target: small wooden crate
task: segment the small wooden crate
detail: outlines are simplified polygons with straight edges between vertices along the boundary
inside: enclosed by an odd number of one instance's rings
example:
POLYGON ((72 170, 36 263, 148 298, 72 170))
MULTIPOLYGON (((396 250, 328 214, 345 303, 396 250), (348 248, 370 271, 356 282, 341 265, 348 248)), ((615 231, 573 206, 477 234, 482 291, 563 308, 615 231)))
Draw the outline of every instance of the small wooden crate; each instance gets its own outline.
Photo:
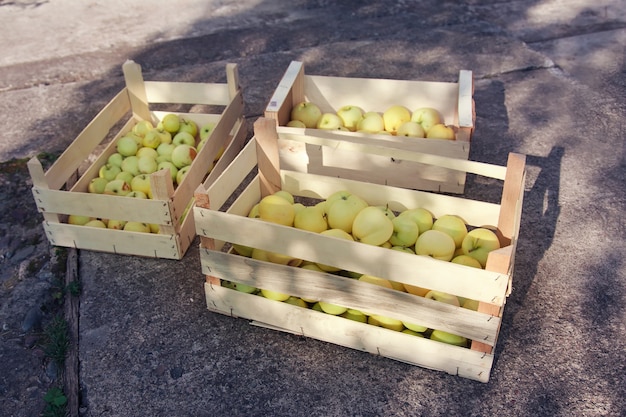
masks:
MULTIPOLYGON (((525 159, 523 155, 511 153, 506 167, 430 155, 428 163, 446 166, 503 181, 501 203, 497 204, 464 198, 281 169, 279 151, 282 135, 272 119, 260 118, 255 124, 255 135, 224 173, 207 188, 202 186, 196 191, 195 222, 200 239, 201 268, 206 277, 205 290, 208 310, 251 320, 256 324, 345 346, 390 358, 484 382, 489 379, 504 306, 510 290, 521 214, 525 175, 525 159), (428 208, 436 218, 445 214, 458 214, 473 226, 496 225, 502 248, 491 252, 484 270, 314 233, 246 217, 253 206, 263 197, 282 188, 299 197, 324 199, 336 191, 346 189, 356 194, 372 205, 388 205, 394 212, 416 207, 428 208), (232 281, 394 318, 463 336, 471 340, 471 348, 454 346, 272 300, 256 295, 251 295, 221 286, 221 280, 232 281), (478 311, 457 307, 410 294, 331 274, 265 262, 233 254, 226 242, 248 246, 408 284, 445 292, 479 301, 478 311), (250 172, 258 172, 251 181, 246 175, 250 172), (229 200, 234 193, 238 198, 229 200)), ((394 155, 403 151, 370 146, 361 148, 362 153, 378 151, 394 155)), ((325 146, 335 146, 337 141, 327 139, 325 146)), ((300 136, 306 144, 310 136, 300 136)))
POLYGON ((195 237, 193 216, 183 216, 192 201, 195 188, 204 181, 210 183, 221 174, 242 148, 246 137, 242 92, 239 84, 236 64, 226 65, 227 83, 198 83, 143 81, 140 65, 128 60, 123 66, 126 85, 89 124, 45 173, 37 157, 31 159, 28 165, 33 184, 33 194, 39 210, 43 215, 45 232, 52 245, 124 254, 173 259, 181 259, 195 237), (175 189, 168 171, 158 171, 150 175, 153 199, 143 199, 87 193, 88 182, 98 175, 99 168, 116 149, 116 141, 140 120, 151 120, 155 126, 166 113, 176 113, 201 125, 210 122, 217 123, 206 144, 198 153, 183 181, 175 189), (84 215, 98 218, 128 220, 159 225, 160 233, 146 233, 79 226, 65 223, 68 214, 84 215), (184 104, 213 106, 224 109, 221 114, 183 113, 172 111, 153 111, 150 106, 162 106, 184 104), (76 181, 79 168, 95 156, 95 160, 76 181), (226 149, 207 177, 208 172, 222 146, 226 149), (124 124, 108 143, 114 127, 124 124))
POLYGON ((325 147, 321 149, 314 140, 307 146, 300 142, 285 142, 285 146, 280 149, 283 168, 297 171, 345 178, 407 188, 453 193, 464 193, 465 172, 403 159, 402 154, 394 158, 379 154, 355 155, 349 147, 354 144, 373 144, 401 150, 444 156, 468 160, 475 118, 473 94, 473 76, 471 71, 460 70, 458 82, 435 82, 305 75, 303 63, 292 61, 265 109, 265 117, 276 119, 279 126, 278 130, 285 138, 305 135, 314 138, 328 138, 341 139, 346 145, 337 149, 325 147), (434 107, 442 113, 445 124, 452 126, 456 132, 456 140, 442 140, 411 138, 372 134, 286 127, 292 107, 303 101, 316 103, 323 112, 335 112, 344 105, 360 106, 366 111, 375 111, 381 113, 393 105, 402 104, 412 111, 421 107, 434 107))

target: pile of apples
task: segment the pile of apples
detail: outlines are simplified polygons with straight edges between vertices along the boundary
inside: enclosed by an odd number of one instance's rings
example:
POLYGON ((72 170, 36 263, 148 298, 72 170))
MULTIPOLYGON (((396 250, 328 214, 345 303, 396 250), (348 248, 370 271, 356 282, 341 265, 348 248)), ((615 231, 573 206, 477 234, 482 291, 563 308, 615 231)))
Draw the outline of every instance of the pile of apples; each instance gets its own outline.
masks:
POLYGON ((364 111, 360 106, 347 105, 340 108, 335 112, 322 113, 319 106, 314 103, 305 101, 298 104, 291 109, 290 120, 287 124, 288 127, 313 128, 331 130, 337 130, 368 133, 373 134, 387 134, 398 136, 452 140, 456 138, 455 129, 451 126, 445 125, 442 115, 437 109, 430 107, 422 107, 411 111, 404 105, 393 105, 382 113, 373 111, 364 111))
MULTIPOLYGON (((88 185, 88 192, 93 193, 147 199, 152 198, 150 175, 158 170, 168 169, 175 187, 182 182, 198 152, 207 141, 214 127, 214 123, 208 123, 199 127, 194 121, 169 112, 155 127, 150 120, 139 120, 131 130, 117 139, 116 150, 99 169, 97 177, 92 179, 88 185)), ((158 225, 130 221, 99 219, 86 216, 70 215, 67 222, 71 224, 113 229, 119 229, 150 233, 159 233, 158 225)), ((223 148, 216 158, 216 162, 222 154, 223 148)))
MULTIPOLYGON (((488 253, 500 247, 500 242, 494 231, 486 227, 471 228, 458 215, 445 215, 435 218, 429 210, 419 207, 395 212, 384 206, 369 205, 364 199, 346 190, 337 191, 324 200, 308 205, 294 201, 294 197, 289 192, 282 190, 265 197, 250 210, 248 217, 335 237, 406 252, 412 254, 432 257, 437 260, 456 263, 471 267, 484 269, 488 253)), ((451 344, 467 347, 469 341, 463 337, 412 323, 406 323, 398 320, 312 299, 303 299, 278 292, 261 289, 235 282, 223 281, 223 286, 247 293, 260 295, 273 300, 286 302, 306 308, 310 308, 334 315, 451 344)), ((360 274, 334 267, 242 245, 232 244, 234 251, 240 255, 269 262, 340 275, 457 306, 475 310, 479 302, 438 291, 434 291, 373 276, 360 274)))

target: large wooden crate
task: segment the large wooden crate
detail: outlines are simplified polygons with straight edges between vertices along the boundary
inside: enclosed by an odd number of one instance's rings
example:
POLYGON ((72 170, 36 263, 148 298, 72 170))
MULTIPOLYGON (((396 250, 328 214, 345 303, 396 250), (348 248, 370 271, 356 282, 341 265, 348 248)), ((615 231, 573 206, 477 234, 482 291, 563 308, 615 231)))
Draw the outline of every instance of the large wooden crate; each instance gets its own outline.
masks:
MULTIPOLYGON (((333 343, 421 366, 484 382, 489 379, 506 299, 510 292, 520 222, 525 175, 525 156, 511 152, 506 167, 430 155, 428 163, 442 165, 487 177, 497 185, 503 184, 500 204, 424 191, 413 190, 281 169, 280 149, 283 133, 277 132, 274 120, 262 118, 255 122, 255 135, 233 162, 211 186, 197 188, 194 212, 200 243, 201 268, 206 277, 205 291, 208 310, 250 320, 255 324, 333 343), (502 247, 490 253, 484 270, 357 242, 339 239, 246 217, 252 208, 263 197, 280 189, 288 191, 298 198, 324 199, 337 190, 348 190, 362 197, 371 205, 388 205, 394 212, 416 207, 428 208, 436 218, 446 213, 461 215, 470 226, 494 225, 502 247), (468 338, 472 347, 459 347, 347 319, 237 291, 223 286, 223 281, 232 281, 314 300, 320 300, 441 330, 468 338), (477 311, 451 305, 341 276, 261 261, 237 255, 227 242, 266 250, 416 286, 436 290, 479 301, 477 311)), ((403 151, 368 146, 361 149, 361 153, 377 152, 394 155, 403 151)), ((325 146, 335 146, 337 141, 327 139, 325 146)), ((300 136, 305 143, 309 136, 300 136)))
POLYGON ((473 75, 471 71, 460 70, 458 82, 439 82, 305 75, 304 66, 301 62, 293 61, 287 69, 266 108, 265 116, 277 120, 278 129, 285 138, 305 135, 312 137, 306 146, 301 141, 287 142, 280 149, 283 168, 297 171, 358 180, 407 188, 463 194, 466 176, 464 172, 404 159, 401 153, 393 158, 380 154, 356 155, 350 150, 352 145, 368 144, 415 152, 468 160, 475 119, 473 92, 473 75), (317 104, 323 112, 335 112, 344 105, 357 105, 365 110, 382 113, 392 105, 400 104, 412 111, 421 107, 433 107, 440 111, 446 125, 452 126, 456 132, 456 140, 421 139, 372 134, 286 127, 292 107, 304 100, 317 104), (340 139, 346 143, 338 148, 321 147, 317 146, 316 138, 340 139))
POLYGON ((243 117, 243 99, 235 63, 226 65, 227 83, 200 83, 144 81, 139 65, 128 60, 123 66, 126 85, 85 128, 45 173, 38 158, 32 158, 28 164, 33 184, 32 190, 38 209, 44 216, 43 227, 51 245, 125 254, 174 259, 181 259, 195 237, 194 217, 184 215, 190 207, 196 187, 203 182, 209 184, 221 173, 242 148, 246 137, 245 121, 243 117), (155 126, 167 113, 175 113, 197 123, 199 127, 208 122, 216 124, 206 144, 198 153, 183 181, 175 187, 168 171, 157 171, 150 176, 153 199, 141 199, 86 192, 89 181, 98 176, 98 169, 116 149, 116 141, 141 120, 150 120, 155 126), (147 233, 80 226, 66 223, 69 214, 88 216, 98 218, 127 220, 159 225, 159 233, 147 233), (166 109, 182 105, 203 105, 219 113, 183 113, 166 109), (208 171, 223 146, 224 152, 207 176, 208 171))

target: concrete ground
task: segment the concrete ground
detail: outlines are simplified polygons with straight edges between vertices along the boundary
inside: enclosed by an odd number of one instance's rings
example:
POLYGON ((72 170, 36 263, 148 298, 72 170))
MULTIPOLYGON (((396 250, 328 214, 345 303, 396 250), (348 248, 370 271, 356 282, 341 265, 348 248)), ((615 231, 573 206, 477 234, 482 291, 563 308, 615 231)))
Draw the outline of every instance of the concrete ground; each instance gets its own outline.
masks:
MULTIPOLYGON (((626 416, 626 334, 625 197, 626 164, 624 152, 626 5, 622 0, 412 1, 395 2, 298 0, 194 1, 0 1, 0 31, 4 45, 0 60, 1 161, 63 150, 123 85, 120 66, 128 58, 142 64, 145 80, 224 82, 224 64, 237 62, 250 124, 259 116, 290 61, 300 60, 309 74, 423 80, 454 81, 460 69, 473 70, 475 81, 476 123, 470 159, 504 165, 509 151, 527 154, 528 171, 513 290, 506 306, 490 382, 483 384, 318 341, 251 326, 245 321, 206 311, 197 245, 193 245, 183 260, 175 261, 79 251, 79 274, 83 289, 80 299, 79 375, 83 416, 296 416, 424 416, 453 415, 626 416)), ((3 415, 27 416, 25 405, 7 401, 3 415)), ((9 332, 16 319, 4 318, 3 331, 9 332)), ((476 183, 467 192, 481 192, 476 183)))

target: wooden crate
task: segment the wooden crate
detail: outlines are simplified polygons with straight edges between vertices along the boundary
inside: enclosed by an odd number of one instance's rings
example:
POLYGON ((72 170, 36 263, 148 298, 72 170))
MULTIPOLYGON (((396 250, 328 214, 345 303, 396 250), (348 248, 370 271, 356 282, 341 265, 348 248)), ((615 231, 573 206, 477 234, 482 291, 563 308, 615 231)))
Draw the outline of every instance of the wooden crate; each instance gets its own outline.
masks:
POLYGON ((125 254, 174 259, 181 259, 195 237, 194 216, 184 216, 185 211, 192 203, 195 188, 204 181, 209 184, 222 172, 242 148, 246 137, 242 92, 239 84, 236 64, 226 65, 227 83, 199 83, 144 81, 139 65, 128 60, 123 66, 126 85, 87 126, 45 173, 38 158, 32 158, 28 164, 33 184, 32 190, 37 205, 44 218, 43 227, 51 245, 125 254), (98 169, 116 149, 116 140, 131 129, 140 120, 151 120, 155 126, 166 113, 176 113, 201 125, 210 122, 217 123, 207 143, 198 153, 183 181, 175 189, 168 171, 156 171, 150 177, 153 199, 139 199, 86 192, 89 181, 98 175, 98 169), (68 214, 159 224, 160 233, 149 233, 104 229, 73 225, 66 222, 68 214), (179 104, 204 105, 223 110, 220 114, 189 113, 150 110, 155 106, 162 108, 179 104), (226 150, 207 176, 209 169, 222 146, 226 150), (78 175, 79 167, 89 165, 83 174, 78 175), (116 134, 114 128, 123 125, 116 134))
MULTIPOLYGON (((278 151, 283 136, 272 119, 260 118, 255 123, 255 135, 224 173, 210 186, 197 188, 194 212, 200 243, 201 268, 206 277, 205 290, 208 310, 251 320, 256 324, 345 346, 390 358, 484 382, 489 379, 504 306, 511 287, 515 252, 519 231, 525 175, 525 156, 511 152, 506 167, 428 155, 428 163, 446 166, 490 178, 498 185, 503 184, 500 204, 464 198, 281 169, 282 158, 278 151), (491 252, 484 270, 314 233, 246 217, 253 206, 263 197, 281 189, 299 197, 325 199, 335 191, 346 189, 362 197, 371 205, 388 205, 394 212, 416 207, 426 207, 437 217, 446 214, 458 214, 473 226, 496 225, 502 248, 491 252), (471 340, 471 348, 454 346, 354 321, 227 288, 221 285, 223 279, 315 300, 320 300, 460 335, 471 340), (261 261, 234 254, 227 242, 258 248, 399 282, 440 291, 479 301, 478 311, 457 307, 410 294, 335 275, 261 261)), ((405 151, 370 146, 361 148, 362 152, 400 153, 405 151)), ((335 146, 337 141, 327 139, 326 146, 335 146)), ((300 136, 300 140, 306 143, 310 136, 300 136)))
POLYGON ((401 154, 396 158, 375 154, 355 156, 351 151, 351 145, 372 144, 396 149, 468 160, 475 118, 473 94, 473 73, 467 70, 460 70, 458 82, 437 82, 339 77, 306 75, 302 62, 292 61, 266 107, 265 116, 276 120, 279 126, 278 130, 285 138, 305 135, 314 138, 326 138, 341 139, 347 146, 336 149, 325 147, 321 149, 313 139, 306 145, 301 142, 286 143, 280 150, 283 168, 297 171, 345 178, 407 188, 463 194, 466 176, 464 172, 404 159, 401 154), (412 111, 421 107, 432 107, 441 111, 445 124, 455 127, 457 140, 441 140, 410 138, 384 135, 286 127, 292 107, 303 101, 309 101, 317 104, 323 112, 335 112, 344 105, 355 105, 367 110, 382 113, 392 105, 402 104, 412 111))

